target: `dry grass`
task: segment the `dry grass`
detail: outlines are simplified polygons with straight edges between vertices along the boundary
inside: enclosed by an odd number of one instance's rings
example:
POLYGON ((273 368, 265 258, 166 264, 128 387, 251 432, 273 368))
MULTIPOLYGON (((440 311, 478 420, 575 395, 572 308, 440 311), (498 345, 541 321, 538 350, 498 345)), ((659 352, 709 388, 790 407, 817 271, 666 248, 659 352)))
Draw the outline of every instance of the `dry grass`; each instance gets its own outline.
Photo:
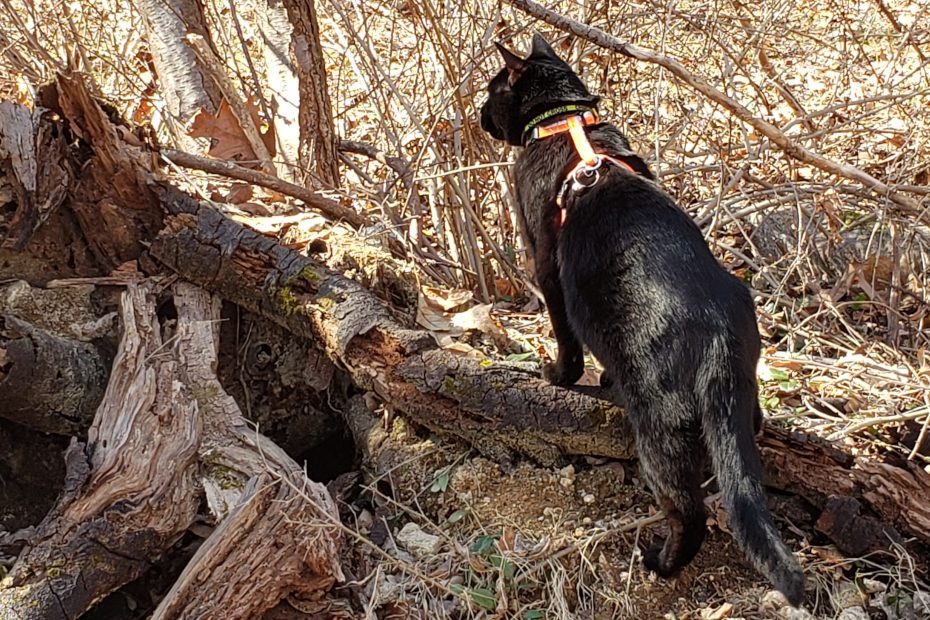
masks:
MULTIPOLYGON (((500 66, 492 41, 524 49, 533 28, 541 29, 603 99, 601 111, 633 140, 678 203, 694 217, 722 262, 752 285, 767 346, 761 371, 765 408, 772 419, 846 441, 860 450, 892 451, 930 463, 916 448, 927 435, 930 381, 930 229, 928 225, 930 162, 930 4, 926 0, 722 1, 548 1, 545 6, 628 42, 666 54, 810 151, 866 172, 910 198, 918 207, 909 211, 849 180, 793 159, 727 109, 691 89, 658 65, 631 60, 550 28, 501 2, 419 0, 322 0, 317 3, 337 133, 346 139, 369 143, 412 166, 421 212, 393 170, 360 156, 346 155, 345 181, 339 191, 383 221, 409 248, 424 281, 471 290, 478 301, 496 301, 498 315, 523 350, 544 358, 553 352, 545 321, 525 307, 525 257, 511 214, 510 151, 481 132, 477 119, 485 85, 500 66), (432 249, 417 248, 420 232, 432 249)), ((147 122, 166 145, 177 135, 151 73, 144 26, 132 3, 0 0, 0 97, 30 102, 37 87, 69 64, 90 73, 96 90, 128 117, 147 122)), ((575 543, 577 560, 565 564, 533 551, 544 537, 526 543, 527 553, 466 551, 489 533, 465 528, 448 540, 450 575, 468 563, 480 587, 520 602, 501 616, 472 605, 466 615, 489 617, 567 617, 593 600, 607 601, 619 617, 637 617, 629 595, 633 571, 607 588, 595 569, 601 562, 583 534, 575 543), (538 604, 521 596, 491 557, 501 558, 550 597, 538 604)), ((214 39, 231 75, 248 76, 249 70, 227 5, 205 2, 214 39)), ((918 583, 904 554, 896 562, 874 565, 868 560, 809 560, 817 575, 829 574, 844 562, 861 562, 860 575, 881 570, 897 592, 916 592, 918 583)), ((236 3, 246 49, 263 76, 255 16, 262 4, 236 3)), ((431 597, 428 581, 395 590, 429 603, 432 618, 455 612, 431 597)), ((370 579, 383 581, 400 573, 381 568, 370 579)), ((827 599, 836 588, 828 578, 821 589, 827 599)), ((374 588, 372 602, 386 592, 374 588)))

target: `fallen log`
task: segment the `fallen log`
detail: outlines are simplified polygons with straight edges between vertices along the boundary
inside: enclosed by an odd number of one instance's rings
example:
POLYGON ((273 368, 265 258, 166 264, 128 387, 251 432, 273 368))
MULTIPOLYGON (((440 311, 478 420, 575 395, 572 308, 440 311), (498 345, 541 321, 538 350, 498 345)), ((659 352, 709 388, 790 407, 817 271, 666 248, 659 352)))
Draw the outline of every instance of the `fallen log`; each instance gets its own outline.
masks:
POLYGON ((91 422, 95 409, 102 399, 108 378, 108 364, 92 345, 50 334, 10 314, 0 313, 0 388, 1 416, 35 430, 64 435, 84 434, 91 422))
POLYGON ((123 337, 106 394, 84 444, 73 440, 67 454, 66 489, 0 586, 0 618, 56 620, 75 618, 109 593, 142 574, 174 544, 193 522, 205 492, 212 515, 220 524, 195 555, 155 613, 153 618, 256 618, 290 594, 319 597, 343 577, 338 559, 338 514, 324 487, 306 479, 301 469, 275 445, 248 427, 238 408, 214 377, 220 300, 182 282, 174 288, 178 320, 162 326, 156 317, 154 286, 130 285, 122 300, 123 337))
MULTIPOLYGON (((374 391, 385 403, 433 431, 467 441, 489 457, 503 462, 520 453, 548 466, 557 463, 563 455, 582 454, 627 459, 634 455, 633 440, 621 410, 598 398, 599 391, 589 388, 562 389, 548 384, 518 365, 461 358, 438 348, 429 333, 407 329, 393 319, 385 307, 360 285, 233 223, 206 206, 195 208, 191 200, 165 195, 169 225, 152 244, 151 253, 183 277, 319 343, 337 363, 348 370, 358 386, 374 391)), ((760 439, 768 480, 774 486, 800 495, 822 509, 831 497, 852 497, 862 502, 864 518, 879 532, 882 522, 930 544, 930 506, 921 499, 930 496, 930 475, 911 461, 899 467, 868 457, 854 456, 823 440, 767 425, 760 439)))

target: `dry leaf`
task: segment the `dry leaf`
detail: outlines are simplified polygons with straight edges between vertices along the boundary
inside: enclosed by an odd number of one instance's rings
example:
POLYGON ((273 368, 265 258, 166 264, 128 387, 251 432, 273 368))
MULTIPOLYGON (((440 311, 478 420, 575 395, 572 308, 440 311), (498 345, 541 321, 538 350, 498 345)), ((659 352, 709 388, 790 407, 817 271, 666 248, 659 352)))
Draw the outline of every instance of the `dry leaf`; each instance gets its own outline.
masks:
POLYGON ((442 346, 443 349, 454 353, 474 358, 485 358, 484 353, 479 350, 472 347, 466 343, 454 341, 442 346))
POLYGON ((593 368, 586 367, 581 378, 576 383, 576 385, 587 386, 600 386, 600 372, 593 368))
MULTIPOLYGON (((232 112, 227 102, 223 100, 218 113, 215 117, 202 109, 193 120, 191 131, 187 134, 194 138, 210 138, 211 144, 208 155, 220 159, 241 162, 255 162, 253 167, 258 167, 257 158, 235 116, 232 112)), ((274 132, 270 129, 266 133, 261 134, 262 140, 272 157, 275 153, 274 132)), ((257 107, 253 101, 249 100, 245 104, 256 127, 261 127, 257 107)))
POLYGON ((491 304, 480 304, 470 309, 452 316, 451 321, 452 325, 456 326, 464 330, 469 330, 476 329, 492 337, 498 348, 504 348, 511 341, 506 333, 490 315, 491 304))
POLYGON ((471 300, 473 295, 471 291, 460 289, 445 290, 431 287, 422 287, 420 292, 427 297, 429 301, 443 310, 448 311, 453 309, 471 300))
POLYGON ((265 217, 269 217, 273 214, 266 206, 256 202, 244 202, 235 204, 235 207, 253 216, 265 217))
POLYGON ((416 323, 427 330, 444 332, 448 331, 452 328, 452 324, 443 311, 435 304, 422 292, 418 296, 416 319, 416 323))
POLYGON ((251 200, 253 196, 253 189, 251 185, 247 183, 236 182, 231 185, 230 188, 225 197, 225 202, 232 204, 243 203, 251 200))

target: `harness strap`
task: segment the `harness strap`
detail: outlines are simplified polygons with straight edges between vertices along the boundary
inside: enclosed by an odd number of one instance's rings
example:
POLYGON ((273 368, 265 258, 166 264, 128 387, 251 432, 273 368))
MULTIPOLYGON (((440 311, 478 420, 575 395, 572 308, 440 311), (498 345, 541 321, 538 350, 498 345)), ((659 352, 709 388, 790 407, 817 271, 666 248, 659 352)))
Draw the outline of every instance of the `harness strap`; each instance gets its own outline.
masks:
POLYGON ((522 141, 524 146, 535 140, 541 139, 567 131, 567 120, 563 119, 549 124, 542 124, 547 120, 553 117, 570 112, 579 112, 583 125, 593 125, 600 122, 597 110, 593 107, 572 104, 558 107, 539 115, 530 121, 525 127, 522 134, 522 141))
POLYGON ((581 158, 583 164, 592 167, 599 165, 599 158, 587 138, 586 134, 578 116, 572 116, 567 119, 568 121, 569 132, 576 150, 581 158))
MULTIPOLYGON (((599 170, 604 161, 624 168, 633 174, 637 174, 636 170, 623 160, 607 155, 596 153, 589 141, 585 132, 585 126, 596 124, 600 121, 595 109, 584 106, 569 105, 557 108, 535 118, 527 125, 524 131, 525 144, 530 141, 568 132, 572 140, 573 145, 581 160, 567 175, 560 191, 556 198, 556 204, 562 208, 563 197, 568 190, 580 191, 596 184, 600 178, 599 170), (582 112, 549 124, 542 124, 543 121, 556 115, 572 111, 582 112)), ((566 210, 561 208, 561 222, 564 223, 566 216, 566 210)))
MULTIPOLYGON (((633 174, 638 174, 628 163, 608 155, 597 154, 590 143, 584 130, 581 120, 577 115, 568 118, 568 129, 576 151, 582 159, 567 175, 560 191, 556 198, 557 205, 562 208, 563 196, 570 188, 575 191, 592 186, 598 182, 599 178, 598 170, 604 161, 623 167, 633 174)), ((564 224, 566 217, 566 211, 564 206, 561 210, 561 223, 564 224)))

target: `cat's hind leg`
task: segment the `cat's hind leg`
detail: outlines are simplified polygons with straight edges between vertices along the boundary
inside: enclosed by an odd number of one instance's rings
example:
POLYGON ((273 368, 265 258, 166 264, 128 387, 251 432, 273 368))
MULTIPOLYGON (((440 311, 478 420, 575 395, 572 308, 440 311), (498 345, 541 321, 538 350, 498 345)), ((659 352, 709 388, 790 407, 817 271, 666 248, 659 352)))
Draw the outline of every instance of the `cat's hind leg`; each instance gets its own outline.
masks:
POLYGON ((699 551, 704 539, 706 528, 706 513, 703 501, 703 492, 700 487, 704 450, 699 426, 688 421, 674 409, 681 405, 665 402, 661 408, 653 407, 642 415, 632 415, 641 469, 646 481, 652 489, 667 518, 669 533, 663 545, 655 545, 645 552, 643 560, 645 567, 664 577, 673 576, 689 563, 699 551))

